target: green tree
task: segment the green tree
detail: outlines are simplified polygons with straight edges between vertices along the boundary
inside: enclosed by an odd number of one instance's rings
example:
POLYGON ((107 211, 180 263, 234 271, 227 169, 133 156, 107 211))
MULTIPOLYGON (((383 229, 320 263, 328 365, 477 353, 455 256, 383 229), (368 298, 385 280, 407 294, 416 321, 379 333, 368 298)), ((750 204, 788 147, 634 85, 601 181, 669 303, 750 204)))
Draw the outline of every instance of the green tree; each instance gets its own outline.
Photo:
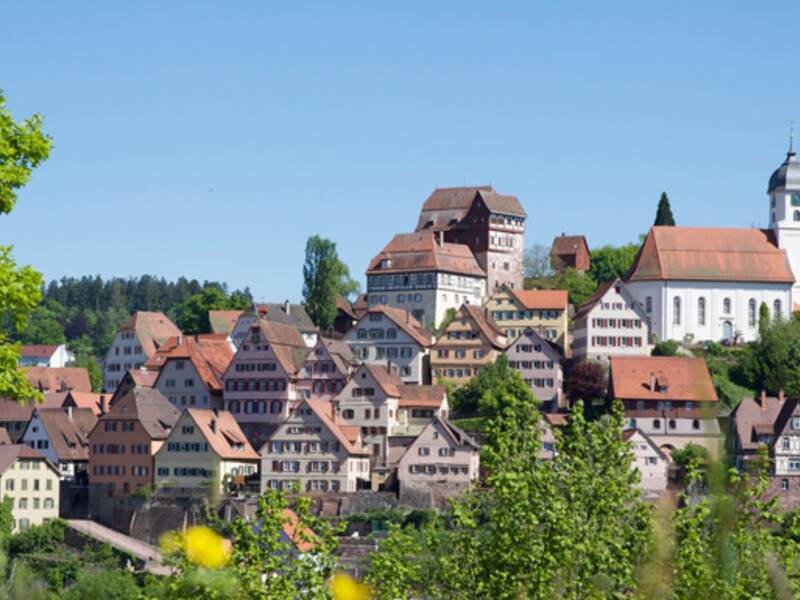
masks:
POLYGON ((534 244, 525 251, 523 262, 524 277, 529 278, 542 278, 551 276, 553 274, 552 261, 550 250, 545 244, 534 244))
POLYGON ((34 344, 57 345, 65 343, 66 339, 62 325, 59 321, 55 312, 51 309, 41 304, 32 312, 23 331, 17 336, 23 344, 34 344))
MULTIPOLYGON (((3 309, 3 320, 6 326, 4 332, 0 332, 0 395, 16 399, 38 398, 39 394, 26 380, 23 373, 17 369, 19 354, 18 346, 10 342, 8 331, 23 331, 29 316, 41 299, 40 288, 43 282, 40 274, 29 266, 19 267, 11 255, 11 246, 0 246, 0 305, 3 309)), ((15 122, 5 105, 5 97, 0 92, 0 215, 10 213, 17 199, 17 191, 28 182, 33 169, 49 157, 51 138, 42 132, 42 117, 36 114, 20 123, 15 122)))
POLYGON ((679 343, 673 340, 664 340, 655 344, 651 352, 651 356, 664 356, 673 357, 678 355, 680 347, 679 343))
POLYGON ((210 310, 225 310, 234 308, 229 298, 221 288, 216 286, 207 286, 199 293, 186 298, 174 308, 175 323, 183 333, 188 335, 209 333, 211 329, 208 312, 210 310))
POLYGON ((759 307, 759 320, 758 324, 759 330, 759 335, 763 337, 769 327, 770 321, 769 314, 769 310, 766 303, 762 302, 759 307))
POLYGON ((545 289, 562 289, 568 291, 569 302, 578 307, 584 304, 591 296, 595 291, 597 287, 597 282, 588 274, 571 267, 567 267, 552 278, 548 279, 546 285, 539 286, 545 289))
POLYGON ((323 330, 329 329, 333 324, 336 313, 335 299, 340 295, 346 297, 358 290, 358 283, 351 279, 348 267, 339 259, 335 243, 316 235, 309 238, 306 245, 305 260, 303 267, 303 296, 306 309, 313 322, 323 330))
POLYGON ((67 345, 68 349, 75 355, 75 359, 69 366, 81 367, 87 370, 92 387, 92 391, 97 393, 101 391, 103 382, 103 375, 96 357, 93 351, 92 341, 88 336, 84 335, 77 339, 70 341, 67 345))
POLYGON ((592 250, 591 255, 591 262, 589 274, 597 283, 602 283, 612 281, 618 278, 624 278, 631 269, 640 246, 634 243, 630 243, 620 246, 616 246, 606 245, 592 250))
POLYGON ((655 226, 675 226, 676 224, 673 215, 668 197, 666 192, 662 192, 658 205, 656 217, 654 223, 655 226))
POLYGON ((99 568, 92 566, 85 566, 78 572, 75 583, 61 596, 67 600, 86 600, 94 598, 108 600, 137 600, 141 598, 141 591, 131 572, 118 568, 99 568))
POLYGON ((750 388, 757 391, 764 390, 773 395, 783 391, 790 396, 800 395, 800 320, 796 317, 787 320, 779 319, 767 325, 762 331, 757 341, 750 343, 740 354, 740 367, 750 388))
POLYGON ((509 367, 508 358, 502 353, 495 362, 479 370, 477 374, 464 385, 455 389, 452 398, 454 415, 460 418, 481 417, 492 417, 496 415, 501 402, 500 398, 506 394, 510 394, 528 399, 532 403, 536 402, 530 390, 519 377, 519 373, 509 367))

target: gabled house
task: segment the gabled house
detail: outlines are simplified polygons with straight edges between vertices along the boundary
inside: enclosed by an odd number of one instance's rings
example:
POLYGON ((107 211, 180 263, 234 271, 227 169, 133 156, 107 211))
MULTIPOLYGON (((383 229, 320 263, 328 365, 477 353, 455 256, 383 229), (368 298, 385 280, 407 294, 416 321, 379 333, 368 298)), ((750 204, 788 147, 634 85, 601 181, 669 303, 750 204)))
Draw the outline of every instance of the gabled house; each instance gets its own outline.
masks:
POLYGON ((155 469, 155 486, 160 489, 175 488, 201 490, 207 495, 212 489, 219 493, 225 492, 225 483, 234 483, 236 479, 243 479, 258 472, 260 457, 247 440, 233 416, 228 411, 194 408, 186 408, 170 432, 165 442, 154 455, 155 469))
POLYGON ((627 429, 623 431, 623 439, 629 446, 634 457, 633 466, 640 474, 640 480, 638 485, 646 499, 656 499, 667 489, 670 459, 669 455, 660 449, 652 439, 639 429, 627 429))
POLYGON ((67 392, 51 393, 47 394, 48 402, 48 406, 60 407, 65 409, 71 407, 75 409, 88 409, 97 417, 108 410, 110 403, 110 395, 69 391, 67 392))
POLYGON ((92 392, 88 371, 84 368, 70 367, 61 368, 39 367, 28 367, 23 369, 26 378, 31 385, 43 393, 72 391, 90 393, 92 392))
POLYGON ((526 384, 530 387, 535 397, 543 403, 542 409, 547 412, 555 412, 566 408, 566 400, 563 390, 563 380, 562 357, 558 349, 533 329, 527 327, 505 350, 505 354, 508 360, 509 367, 519 371, 526 384))
POLYGON ((222 334, 229 335, 232 333, 237 321, 244 311, 242 310, 209 310, 208 314, 211 331, 212 334, 222 334))
POLYGON ((323 400, 303 399, 273 433, 261 449, 261 489, 293 489, 296 485, 301 492, 352 492, 366 487, 370 477, 370 451, 362 442, 359 428, 348 424, 338 415, 332 402, 323 400))
POLYGON ((330 334, 333 339, 342 339, 353 327, 359 319, 349 301, 339 294, 336 298, 336 313, 330 334))
POLYGON ((564 290, 517 290, 501 286, 485 303, 491 317, 510 340, 515 338, 528 328, 536 330, 541 336, 563 348, 568 348, 567 339, 569 317, 568 312, 568 292, 564 290))
POLYGON ((552 244, 550 253, 551 261, 556 271, 560 271, 568 267, 577 269, 585 272, 589 270, 591 265, 590 256, 590 252, 586 238, 582 235, 572 235, 568 236, 562 233, 562 235, 555 238, 552 244))
POLYGON ((600 285, 588 301, 579 308, 574 317, 573 325, 574 337, 572 351, 575 358, 606 361, 613 356, 626 356, 649 355, 651 351, 649 321, 645 309, 621 280, 617 280, 600 285))
POLYGON ((154 312, 138 311, 120 328, 110 346, 103 363, 104 390, 112 394, 128 370, 140 368, 169 338, 180 336, 181 332, 175 324, 161 312, 154 312))
POLYGON ((717 457, 721 451, 724 440, 719 421, 719 401, 712 381, 703 358, 649 356, 645 357, 614 357, 610 358, 609 399, 617 399, 622 401, 629 428, 637 428, 647 435, 662 449, 684 448, 690 443, 705 447, 712 457, 717 457))
POLYGON ((486 273, 466 244, 444 242, 444 232, 419 231, 414 233, 396 235, 370 262, 367 269, 367 289, 369 306, 386 305, 409 311, 413 317, 430 329, 440 325, 450 309, 457 309, 463 302, 480 306, 486 295, 486 273))
POLYGON ((52 394, 45 394, 42 403, 36 403, 31 400, 22 403, 12 399, 4 398, 0 398, 0 425, 7 433, 11 442, 15 444, 19 442, 32 416, 34 409, 39 408, 60 408, 63 402, 63 396, 52 394))
POLYGON ((223 376, 224 388, 224 409, 232 413, 254 448, 259 448, 279 424, 285 420, 300 398, 297 382, 298 373, 302 368, 309 350, 299 330, 295 327, 259 319, 250 330, 248 336, 242 339, 236 353, 223 376))
POLYGON ((60 488, 58 471, 42 453, 23 444, 14 444, 10 445, 0 445, 0 500, 11 497, 12 531, 16 533, 59 517, 59 508, 60 488))
POLYGON ((179 412, 157 389, 133 388, 125 395, 116 400, 110 411, 101 416, 89 435, 90 449, 89 470, 90 496, 95 490, 116 495, 127 495, 142 487, 152 486, 154 479, 154 455, 161 447, 180 416, 179 412))
POLYGON ((343 389, 358 364, 345 341, 319 337, 314 347, 308 352, 303 365, 297 374, 298 390, 303 398, 308 398, 330 400, 343 389))
POLYGON ((480 446, 471 437, 444 418, 434 417, 408 448, 399 462, 397 475, 400 485, 400 494, 404 493, 404 488, 448 484, 452 486, 466 487, 478 479, 480 459, 480 446))
POLYGON ((68 351, 65 344, 58 345, 22 345, 20 349, 20 355, 19 366, 24 367, 39 367, 62 368, 75 360, 75 356, 72 352, 68 351))
POLYGON ((230 335, 233 344, 238 348, 242 342, 249 334, 250 330, 262 320, 272 323, 296 328, 299 332, 307 347, 313 347, 317 340, 318 332, 306 310, 302 304, 293 304, 287 301, 281 304, 275 303, 259 303, 244 311, 238 318, 230 335))
POLYGON ((384 305, 376 305, 368 308, 365 313, 345 338, 356 359, 363 362, 382 365, 390 364, 396 367, 403 382, 410 384, 421 384, 430 383, 429 351, 435 340, 433 333, 423 327, 421 323, 406 310, 384 305))
POLYGON ((179 336, 168 340, 145 364, 145 368, 158 371, 158 376, 152 386, 157 389, 175 406, 180 409, 188 407, 209 408, 213 409, 222 407, 223 395, 222 376, 233 358, 233 352, 225 334, 209 334, 194 336, 179 336))
POLYGON ((109 401, 109 406, 113 406, 117 399, 124 396, 133 389, 138 388, 153 388, 156 380, 159 374, 158 370, 148 370, 143 367, 138 369, 132 369, 125 373, 109 401))
POLYGON ((70 406, 66 408, 39 408, 35 409, 20 441, 42 453, 58 470, 62 479, 72 480, 81 479, 86 483, 89 457, 89 435, 99 418, 88 408, 74 408, 70 406))
POLYGON ((508 340, 504 333, 494 321, 478 306, 466 304, 461 306, 452 320, 434 345, 431 352, 431 362, 432 380, 437 381, 443 380, 458 384, 464 384, 475 375, 479 369, 495 361, 498 355, 505 350, 508 340))

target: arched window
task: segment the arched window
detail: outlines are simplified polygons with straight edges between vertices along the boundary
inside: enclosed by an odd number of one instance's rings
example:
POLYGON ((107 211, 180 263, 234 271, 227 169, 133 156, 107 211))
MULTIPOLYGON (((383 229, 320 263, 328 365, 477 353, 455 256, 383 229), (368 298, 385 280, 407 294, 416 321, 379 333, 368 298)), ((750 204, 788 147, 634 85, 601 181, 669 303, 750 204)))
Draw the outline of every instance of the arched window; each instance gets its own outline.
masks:
POLYGON ((795 210, 793 214, 793 220, 796 222, 800 221, 800 210, 795 210))
POLYGON ((692 422, 692 428, 695 430, 699 430, 700 428, 700 424, 699 420, 695 419, 692 422))
POLYGON ((630 421, 630 428, 636 428, 637 426, 637 421, 635 418, 631 418, 630 421))
POLYGON ((773 318, 778 319, 782 318, 782 305, 781 300, 777 299, 774 302, 773 310, 774 312, 773 318))
POLYGON ((647 296, 646 299, 646 310, 647 314, 652 312, 653 304, 653 300, 652 296, 647 296))
POLYGON ((751 328, 756 326, 757 312, 757 304, 755 299, 750 299, 748 303, 748 324, 751 328))
POLYGON ((653 428, 656 429, 660 429, 661 426, 660 419, 654 419, 653 422, 653 428))
POLYGON ((706 325, 706 303, 705 298, 702 297, 698 299, 698 305, 697 309, 698 311, 697 315, 698 325, 706 325))
POLYGON ((723 301, 723 313, 727 315, 731 314, 731 299, 726 297, 723 301))
POLYGON ((676 296, 673 299, 673 325, 681 325, 681 301, 680 297, 676 296))
POLYGON ((669 419, 668 424, 669 429, 673 429, 672 430, 676 429, 676 423, 675 419, 669 419))

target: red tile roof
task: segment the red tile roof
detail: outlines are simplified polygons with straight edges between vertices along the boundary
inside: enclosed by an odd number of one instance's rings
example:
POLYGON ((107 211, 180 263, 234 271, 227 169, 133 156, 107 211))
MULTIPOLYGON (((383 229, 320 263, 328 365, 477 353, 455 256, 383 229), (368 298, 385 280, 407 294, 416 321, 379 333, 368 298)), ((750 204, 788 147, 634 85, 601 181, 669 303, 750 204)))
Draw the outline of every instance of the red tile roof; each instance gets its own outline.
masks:
POLYGON ((354 378, 355 379, 359 371, 363 369, 369 372, 387 396, 399 398, 401 395, 401 390, 404 386, 404 384, 398 375, 394 370, 389 370, 386 366, 367 363, 363 363, 359 368, 354 378))
POLYGON ((396 235, 370 263, 367 270, 367 274, 399 273, 433 271, 467 275, 475 277, 485 277, 486 273, 480 266, 469 247, 463 244, 443 243, 439 244, 434 233, 427 231, 396 235))
POLYGON ((717 394, 703 358, 680 357, 640 356, 623 357, 610 357, 610 393, 614 399, 627 400, 685 401, 701 402, 718 401, 717 394))
POLYGON ((70 410, 62 408, 37 408, 36 412, 44 427, 52 444, 59 462, 72 461, 89 461, 89 434, 99 419, 89 408, 74 408, 70 410))
POLYGON ((250 444, 237 422, 229 411, 216 411, 209 409, 187 408, 186 413, 194 422, 208 443, 210 448, 222 459, 229 460, 255 461, 259 460, 259 456, 250 444))
POLYGON ((69 391, 63 392, 50 393, 46 396, 52 398, 53 402, 58 402, 60 407, 72 406, 76 408, 88 409, 97 416, 101 415, 101 410, 104 398, 107 404, 110 400, 112 394, 99 394, 69 391))
MULTIPOLYGON (((432 332, 427 329, 408 311, 398 308, 385 305, 374 305, 367 310, 367 314, 375 314, 379 313, 384 315, 388 318, 400 329, 421 346, 428 349, 435 342, 435 338, 432 332)), ((366 314, 362 317, 366 318, 366 314)))
POLYGON ((487 315, 485 310, 478 306, 469 304, 463 304, 459 309, 453 321, 463 318, 470 318, 476 325, 487 340, 498 349, 505 349, 505 345, 507 341, 504 333, 492 318, 487 315))
POLYGON ((20 349, 20 356, 28 358, 50 358, 58 350, 59 346, 57 345, 22 345, 20 349))
POLYGON ((285 508, 282 513, 283 519, 283 531, 287 537, 300 552, 307 552, 316 548, 318 539, 315 533, 308 527, 300 524, 298 516, 291 509, 285 508))
POLYGON ((335 413, 335 409, 333 404, 330 400, 312 399, 302 400, 313 410, 316 415, 337 439, 349 454, 365 455, 369 455, 370 451, 362 446, 358 446, 360 428, 348 425, 344 419, 335 413))
POLYGON ((472 186, 466 187, 436 188, 424 203, 421 211, 416 230, 421 231, 428 228, 435 230, 447 229, 460 222, 467 214, 476 201, 481 200, 491 212, 521 216, 527 216, 517 197, 509 195, 499 194, 490 186, 472 186))
POLYGON ((412 407, 429 408, 437 409, 441 407, 447 396, 447 387, 438 385, 403 385, 400 389, 400 399, 398 405, 402 408, 412 407))
POLYGON ((555 238, 552 244, 551 253, 557 256, 571 256, 577 254, 582 245, 588 252, 588 244, 585 237, 582 235, 562 235, 555 238))
POLYGON ((784 283, 790 284, 795 281, 786 253, 778 248, 770 231, 751 228, 701 228, 654 226, 650 230, 628 277, 629 281, 661 280, 738 281, 784 283))
POLYGON ((775 425, 786 401, 774 397, 752 398, 748 397, 742 399, 731 414, 731 419, 735 426, 736 435, 742 450, 756 451, 759 447, 758 434, 775 434, 775 425))
POLYGON ((106 414, 101 417, 98 423, 108 420, 137 420, 152 439, 157 440, 164 440, 180 416, 180 412, 158 390, 151 388, 133 388, 117 400, 106 414))
POLYGON ((11 444, 7 445, 0 445, 0 474, 4 474, 11 465, 15 463, 17 459, 39 459, 43 461, 52 468, 55 469, 45 456, 38 451, 24 444, 11 444))
POLYGON ((130 369, 128 372, 135 386, 140 387, 153 387, 158 376, 158 371, 147 370, 143 369, 130 369))
POLYGON ((225 334, 205 334, 207 335, 173 337, 166 341, 157 352, 150 357, 145 365, 147 369, 161 369, 168 360, 187 360, 191 362, 207 389, 213 392, 222 391, 222 383, 221 378, 233 357, 233 352, 225 334))
POLYGON ((303 367, 305 359, 309 351, 298 328, 294 326, 268 321, 261 319, 259 323, 260 328, 282 368, 289 374, 295 374, 303 367))
POLYGON ((181 332, 175 324, 161 312, 136 311, 120 329, 120 331, 133 331, 135 332, 145 354, 149 357, 156 351, 158 347, 171 337, 181 335, 181 332))
POLYGON ((92 391, 88 371, 84 368, 69 367, 63 368, 39 367, 28 367, 23 369, 27 380, 35 387, 39 390, 45 392, 49 391, 56 392, 70 390, 89 393, 92 391))
POLYGON ((568 306, 568 291, 564 290, 510 290, 513 295, 526 309, 531 310, 537 309, 542 310, 554 309, 561 310, 566 310, 568 306))

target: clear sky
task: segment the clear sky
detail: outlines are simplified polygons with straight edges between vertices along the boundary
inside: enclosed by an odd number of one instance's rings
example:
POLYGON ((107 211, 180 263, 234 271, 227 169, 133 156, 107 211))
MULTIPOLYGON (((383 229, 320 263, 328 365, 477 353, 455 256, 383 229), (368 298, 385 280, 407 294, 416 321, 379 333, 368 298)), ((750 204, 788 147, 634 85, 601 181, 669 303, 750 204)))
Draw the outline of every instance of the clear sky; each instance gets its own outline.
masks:
POLYGON ((746 226, 767 224, 767 178, 786 155, 789 121, 800 120, 800 2, 393 2, 13 2, 0 11, 0 85, 16 118, 40 111, 56 144, 49 161, 36 171, 12 215, 0 218, 0 244, 14 244, 17 260, 37 266, 47 279, 88 274, 185 276, 226 281, 232 287, 250 286, 258 300, 299 299, 306 237, 317 233, 335 240, 341 256, 360 279, 368 262, 395 233, 413 230, 421 204, 435 186, 491 183, 499 192, 518 195, 528 213, 526 243, 547 242, 562 231, 586 234, 591 246, 632 241, 651 224, 660 192, 667 190, 679 225, 746 226))

